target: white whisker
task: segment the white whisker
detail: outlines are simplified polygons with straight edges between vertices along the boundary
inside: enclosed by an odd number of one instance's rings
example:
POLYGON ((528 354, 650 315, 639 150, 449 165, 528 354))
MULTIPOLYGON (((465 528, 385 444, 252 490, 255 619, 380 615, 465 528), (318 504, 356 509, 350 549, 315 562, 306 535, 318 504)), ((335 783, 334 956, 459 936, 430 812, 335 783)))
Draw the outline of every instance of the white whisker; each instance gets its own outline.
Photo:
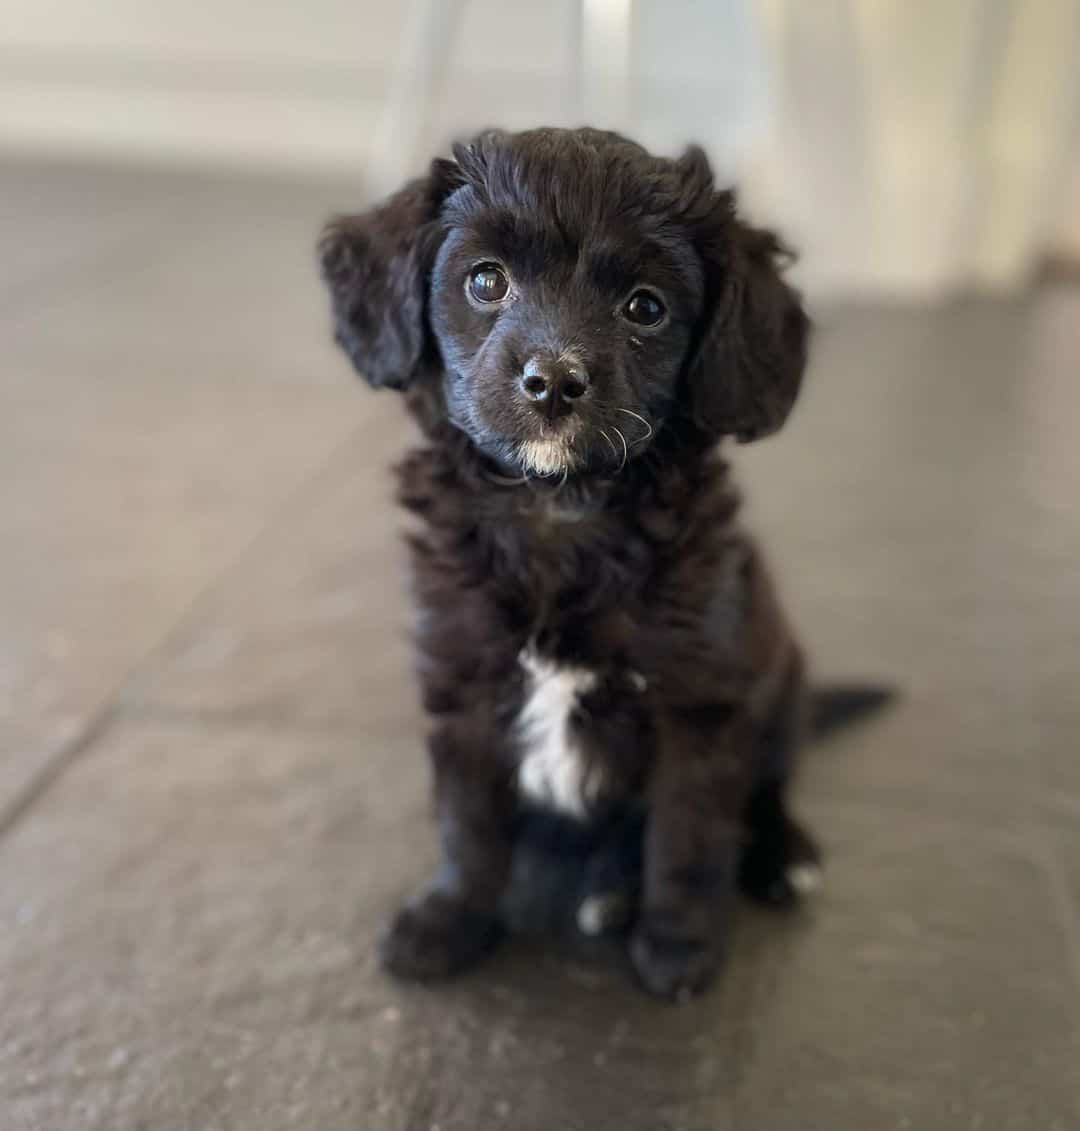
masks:
POLYGON ((618 469, 616 470, 621 471, 628 461, 628 447, 626 439, 620 429, 613 425, 614 430, 621 440, 623 448, 623 458, 618 469))
POLYGON ((650 423, 643 417, 636 413, 624 408, 618 407, 617 410, 631 416, 642 423, 647 430, 646 434, 633 441, 633 444, 644 442, 653 436, 654 430, 650 423))
POLYGON ((612 451, 614 456, 618 457, 618 451, 613 441, 606 431, 602 428, 597 429, 608 443, 612 451))

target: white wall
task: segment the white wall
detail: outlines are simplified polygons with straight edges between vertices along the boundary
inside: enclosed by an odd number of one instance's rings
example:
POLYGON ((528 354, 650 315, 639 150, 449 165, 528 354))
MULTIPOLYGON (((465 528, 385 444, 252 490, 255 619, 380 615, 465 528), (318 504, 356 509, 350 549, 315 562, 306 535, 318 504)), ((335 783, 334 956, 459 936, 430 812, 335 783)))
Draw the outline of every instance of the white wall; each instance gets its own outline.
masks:
POLYGON ((311 165, 357 163, 377 121, 379 102, 398 52, 404 14, 397 5, 346 0, 314 0, 301 4, 227 0, 199 4, 177 0, 0 0, 0 142, 36 149, 217 161, 311 165))
MULTIPOLYGON (((373 161, 400 160, 400 151, 424 151, 450 135, 492 124, 579 123, 585 110, 580 70, 582 4, 575 0, 403 0, 306 0, 301 4, 222 0, 202 4, 169 0, 0 0, 0 144, 38 149, 221 161, 371 169, 373 161)), ((709 136, 725 155, 755 132, 752 103, 763 87, 758 46, 744 0, 638 0, 633 7, 633 113, 614 114, 660 143, 673 144, 677 137, 709 136)), ((615 13, 632 8, 625 0, 585 0, 584 8, 615 13)))

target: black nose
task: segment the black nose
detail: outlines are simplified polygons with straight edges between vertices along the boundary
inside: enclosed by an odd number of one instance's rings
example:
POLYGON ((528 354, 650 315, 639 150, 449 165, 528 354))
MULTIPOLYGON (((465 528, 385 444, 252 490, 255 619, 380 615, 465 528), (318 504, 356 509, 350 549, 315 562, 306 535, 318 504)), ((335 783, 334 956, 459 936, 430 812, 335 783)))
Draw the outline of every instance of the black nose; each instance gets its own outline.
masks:
POLYGON ((573 412, 574 403, 586 394, 589 383, 588 373, 581 363, 573 360, 535 355, 528 360, 522 369, 521 386, 527 399, 531 401, 536 409, 551 420, 573 412))

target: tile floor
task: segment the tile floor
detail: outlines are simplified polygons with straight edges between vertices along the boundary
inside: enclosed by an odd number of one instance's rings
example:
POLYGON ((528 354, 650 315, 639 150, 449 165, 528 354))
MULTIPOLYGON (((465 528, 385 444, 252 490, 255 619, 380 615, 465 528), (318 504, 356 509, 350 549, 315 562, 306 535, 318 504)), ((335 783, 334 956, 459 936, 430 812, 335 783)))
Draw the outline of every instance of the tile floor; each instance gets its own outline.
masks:
POLYGON ((783 919, 745 909, 725 979, 708 999, 679 1011, 641 998, 617 968, 536 940, 515 941, 482 970, 442 989, 400 988, 376 972, 371 939, 385 913, 423 877, 432 857, 419 719, 409 681, 397 525, 384 468, 410 434, 392 397, 365 394, 330 348, 310 247, 321 216, 356 199, 352 186, 11 163, 0 166, 0 1102, 4 1129, 292 1129, 656 1128, 850 1131, 1078 1127, 1080 1108, 1080 291, 1054 287, 1014 300, 969 300, 938 309, 854 307, 824 311, 807 397, 781 437, 737 454, 749 500, 823 680, 855 676, 901 687, 898 706, 808 753, 798 801, 829 851, 827 887, 804 913, 783 919))

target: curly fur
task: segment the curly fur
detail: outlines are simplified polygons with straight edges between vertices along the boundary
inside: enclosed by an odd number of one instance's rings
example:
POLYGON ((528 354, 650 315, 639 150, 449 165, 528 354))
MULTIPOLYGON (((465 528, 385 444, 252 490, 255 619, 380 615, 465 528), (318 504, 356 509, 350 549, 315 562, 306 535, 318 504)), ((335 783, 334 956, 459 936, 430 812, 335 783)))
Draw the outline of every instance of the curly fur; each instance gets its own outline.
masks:
POLYGON ((662 997, 683 998, 706 985, 722 953, 735 885, 776 903, 795 898, 790 877, 816 860, 815 848, 786 815, 783 798, 802 717, 802 659, 785 623, 758 551, 736 522, 738 499, 716 446, 725 435, 750 440, 779 428, 794 402, 803 372, 809 326, 797 295, 780 277, 786 253, 775 236, 740 221, 732 192, 715 189, 705 156, 694 148, 677 160, 658 158, 620 136, 589 130, 483 134, 372 211, 330 221, 319 247, 341 345, 371 385, 400 389, 427 438, 399 467, 400 499, 422 521, 410 538, 420 686, 432 727, 430 742, 443 861, 432 887, 397 916, 382 945, 389 969, 413 978, 445 975, 478 958, 498 938, 498 915, 525 817, 545 795, 544 774, 561 773, 562 812, 584 831, 595 860, 583 873, 602 888, 627 820, 645 828, 630 951, 642 984, 662 997), (556 424, 538 417, 520 390, 520 373, 528 357, 588 372, 588 393, 556 424), (487 259, 506 264, 515 291, 497 311, 470 304, 463 287, 472 264, 487 259), (628 292, 647 284, 665 299, 663 326, 641 330, 619 314, 628 292), (551 764, 526 761, 544 748, 551 764))

